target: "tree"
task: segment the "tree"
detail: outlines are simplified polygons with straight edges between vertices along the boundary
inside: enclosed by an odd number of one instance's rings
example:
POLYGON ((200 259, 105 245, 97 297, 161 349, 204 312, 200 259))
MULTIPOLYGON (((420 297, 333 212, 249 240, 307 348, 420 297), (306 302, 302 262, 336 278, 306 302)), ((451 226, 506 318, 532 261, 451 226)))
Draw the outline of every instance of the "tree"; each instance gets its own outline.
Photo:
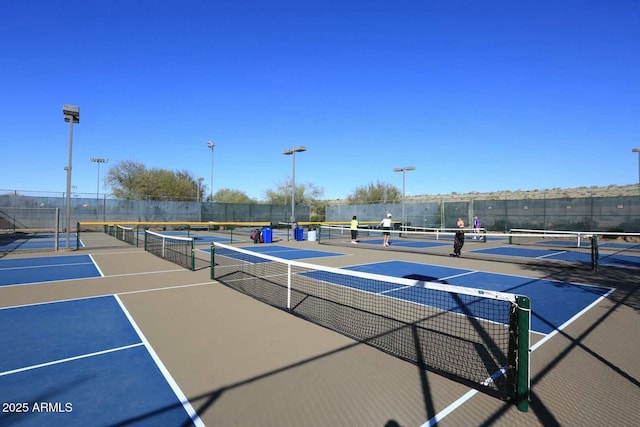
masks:
POLYGON ((243 192, 238 190, 226 189, 221 189, 216 192, 213 197, 213 201, 217 203, 236 203, 253 204, 257 203, 257 201, 249 197, 243 192))
POLYGON ((397 203, 402 201, 402 191, 391 184, 378 182, 376 183, 369 183, 367 186, 357 187, 353 193, 347 197, 350 203, 359 204, 392 203, 397 203))
POLYGON ((106 186, 110 188, 112 193, 116 198, 127 199, 168 200, 197 200, 198 194, 202 194, 204 188, 197 188, 200 184, 193 176, 191 172, 184 170, 175 172, 159 168, 147 169, 143 164, 129 160, 124 160, 110 168, 105 179, 106 186))
MULTIPOLYGON (((295 190, 295 205, 311 205, 316 201, 320 200, 324 193, 324 189, 313 184, 296 184, 295 190)), ((279 205, 291 204, 291 183, 279 183, 276 190, 267 190, 266 195, 267 203, 279 205)))
MULTIPOLYGON (((313 184, 296 184, 295 190, 295 205, 307 205, 311 207, 311 221, 318 221, 324 220, 326 213, 326 208, 327 202, 320 199, 324 194, 324 189, 313 184)), ((291 184, 287 182, 283 183, 279 183, 276 190, 267 190, 266 195, 267 203, 278 205, 291 205, 291 184)))

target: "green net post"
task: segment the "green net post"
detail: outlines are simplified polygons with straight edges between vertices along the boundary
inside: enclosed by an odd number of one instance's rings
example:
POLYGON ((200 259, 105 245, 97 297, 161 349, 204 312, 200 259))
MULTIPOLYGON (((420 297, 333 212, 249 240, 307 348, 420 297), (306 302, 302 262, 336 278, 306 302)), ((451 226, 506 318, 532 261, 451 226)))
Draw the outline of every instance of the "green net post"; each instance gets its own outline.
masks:
POLYGON ((530 383, 529 372, 530 368, 529 363, 530 359, 529 346, 530 317, 531 309, 530 299, 525 296, 517 296, 518 314, 518 351, 516 389, 516 405, 520 411, 527 412, 529 404, 529 391, 530 383))
MULTIPOLYGON (((76 235, 76 250, 79 250, 80 244, 80 224, 81 223, 77 222, 76 235)), ((56 237, 57 239, 57 236, 56 237)))
POLYGON ((592 237, 591 248, 591 268, 597 272, 600 272, 599 257, 599 246, 598 239, 597 235, 594 234, 592 237))
POLYGON ((210 279, 213 280, 214 280, 214 255, 215 247, 213 243, 211 244, 210 257, 210 279))
POLYGON ((190 260, 190 269, 191 271, 195 271, 195 246, 194 244, 195 240, 191 240, 191 244, 190 255, 191 259, 190 260))

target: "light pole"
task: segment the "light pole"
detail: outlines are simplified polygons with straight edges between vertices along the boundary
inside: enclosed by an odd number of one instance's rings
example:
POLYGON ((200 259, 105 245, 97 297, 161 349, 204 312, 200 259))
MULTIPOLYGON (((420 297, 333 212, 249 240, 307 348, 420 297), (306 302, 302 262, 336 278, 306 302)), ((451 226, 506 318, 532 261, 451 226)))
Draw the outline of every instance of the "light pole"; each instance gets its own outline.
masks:
POLYGON ((202 183, 204 179, 203 177, 198 177, 197 181, 198 181, 197 195, 198 207, 198 221, 202 223, 202 205, 200 204, 201 198, 200 196, 202 188, 202 183))
POLYGON ((284 155, 292 155, 292 187, 291 210, 291 227, 294 228, 295 226, 295 152, 303 152, 308 149, 304 146, 297 146, 293 148, 289 149, 282 150, 284 155))
POLYGON ((638 182, 639 188, 640 190, 640 148, 633 148, 632 151, 638 153, 638 159, 639 177, 638 182))
POLYGON ((209 140, 207 143, 208 148, 211 150, 211 169, 210 188, 210 201, 213 201, 213 155, 215 144, 213 141, 209 140))
POLYGON ((394 168, 393 171, 396 172, 402 172, 403 181, 402 194, 402 225, 404 229, 406 227, 405 208, 405 172, 407 171, 411 171, 415 170, 415 166, 404 166, 406 167, 394 168))
POLYGON ((68 165, 64 168, 67 172, 66 193, 66 238, 67 250, 70 249, 70 230, 71 226, 70 222, 71 184, 72 160, 73 129, 73 124, 79 124, 79 108, 78 106, 63 104, 63 111, 64 121, 69 123, 69 137, 68 160, 68 165))
POLYGON ((92 162, 97 163, 98 167, 97 176, 97 188, 96 195, 97 203, 99 202, 99 198, 100 178, 100 164, 103 163, 108 163, 108 159, 107 158, 103 158, 91 157, 90 160, 92 162))

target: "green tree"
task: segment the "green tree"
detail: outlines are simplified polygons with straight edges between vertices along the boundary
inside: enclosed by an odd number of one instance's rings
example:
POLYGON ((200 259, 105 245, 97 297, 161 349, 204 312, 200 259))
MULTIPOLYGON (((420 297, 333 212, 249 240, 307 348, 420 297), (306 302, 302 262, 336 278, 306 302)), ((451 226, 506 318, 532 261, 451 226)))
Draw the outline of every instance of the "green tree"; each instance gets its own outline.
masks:
POLYGON ((390 184, 378 181, 377 183, 370 183, 365 186, 357 187, 354 192, 347 197, 348 201, 355 204, 365 204, 388 203, 397 203, 402 201, 402 193, 400 189, 390 184))
MULTIPOLYGON (((316 201, 320 200, 324 193, 324 189, 313 184, 296 184, 295 190, 295 205, 311 205, 316 201)), ((267 203, 274 204, 291 204, 291 183, 279 183, 276 190, 266 190, 266 197, 267 203)))
POLYGON ((171 171, 158 168, 148 169, 141 163, 129 160, 124 160, 110 168, 105 179, 105 184, 116 198, 129 199, 168 200, 197 200, 199 193, 203 194, 203 188, 197 188, 200 184, 189 171, 171 171))
POLYGON ((254 204, 258 202, 256 200, 249 197, 243 192, 238 190, 226 189, 221 189, 216 192, 213 197, 213 201, 219 203, 235 203, 254 204))
MULTIPOLYGON (((327 201, 321 200, 324 194, 324 189, 313 184, 296 184, 295 201, 295 205, 306 205, 311 207, 311 221, 321 221, 325 219, 327 201)), ((267 203, 278 205, 291 205, 291 186, 290 182, 278 183, 276 190, 266 190, 266 196, 267 203)))

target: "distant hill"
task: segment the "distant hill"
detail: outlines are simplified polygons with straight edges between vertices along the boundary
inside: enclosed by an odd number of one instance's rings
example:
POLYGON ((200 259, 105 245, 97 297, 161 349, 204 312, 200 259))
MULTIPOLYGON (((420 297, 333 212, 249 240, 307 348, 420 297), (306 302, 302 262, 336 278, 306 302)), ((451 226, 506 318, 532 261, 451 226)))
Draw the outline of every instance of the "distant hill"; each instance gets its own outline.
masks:
POLYGON ((415 202, 424 201, 436 201, 441 199, 452 200, 507 200, 568 198, 604 197, 636 196, 640 195, 640 190, 637 184, 633 185, 611 185, 603 187, 596 186, 571 188, 556 188, 540 190, 509 190, 489 192, 452 193, 448 194, 425 195, 407 196, 407 201, 411 200, 415 202))
MULTIPOLYGON (((637 184, 631 185, 619 185, 599 186, 568 188, 557 188, 538 190, 508 190, 488 192, 480 192, 458 193, 454 192, 447 194, 421 195, 413 195, 405 197, 407 202, 425 202, 438 201, 443 199, 449 201, 489 200, 508 200, 570 198, 635 196, 640 195, 640 190, 637 184)), ((329 201, 330 204, 348 204, 347 199, 329 201)))

